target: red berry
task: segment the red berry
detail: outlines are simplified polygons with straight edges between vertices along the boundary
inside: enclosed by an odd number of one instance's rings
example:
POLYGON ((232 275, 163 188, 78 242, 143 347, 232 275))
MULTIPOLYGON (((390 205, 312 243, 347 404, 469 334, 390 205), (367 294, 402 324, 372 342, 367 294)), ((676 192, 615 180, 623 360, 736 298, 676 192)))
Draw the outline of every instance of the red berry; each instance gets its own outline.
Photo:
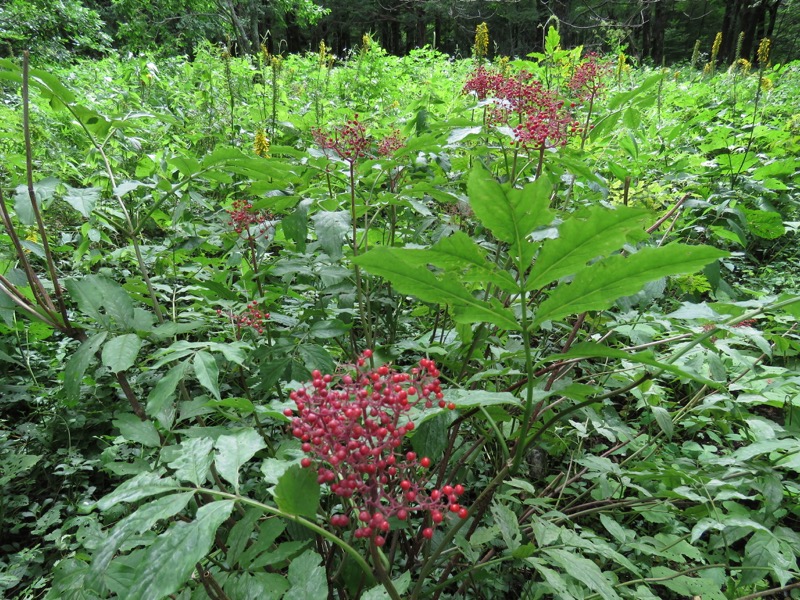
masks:
POLYGON ((458 516, 462 519, 466 519, 468 516, 468 511, 467 509, 462 507, 458 512, 458 516))
POLYGON ((303 468, 307 468, 311 466, 312 462, 309 458, 306 457, 301 460, 301 465, 303 468))
POLYGON ((422 536, 427 539, 431 539, 433 537, 433 533, 434 533, 432 528, 426 528, 422 530, 422 536))
POLYGON ((420 461, 420 465, 424 468, 429 468, 431 464, 431 460, 427 457, 423 457, 420 461))

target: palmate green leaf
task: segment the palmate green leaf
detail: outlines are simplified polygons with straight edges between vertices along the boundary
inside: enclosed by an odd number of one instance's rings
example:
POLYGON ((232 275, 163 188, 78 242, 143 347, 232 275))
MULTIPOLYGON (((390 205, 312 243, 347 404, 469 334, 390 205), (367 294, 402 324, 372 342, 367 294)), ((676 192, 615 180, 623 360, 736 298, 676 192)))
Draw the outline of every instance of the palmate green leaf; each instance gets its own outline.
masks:
POLYGON ((491 230, 495 237, 510 244, 519 258, 526 262, 527 255, 532 256, 534 245, 525 238, 536 229, 551 222, 553 215, 549 209, 551 186, 545 177, 539 178, 536 182, 527 185, 521 190, 513 189, 506 191, 483 166, 477 165, 470 174, 467 185, 470 204, 476 216, 484 226, 491 230))
POLYGON ((83 377, 89 365, 97 352, 107 337, 107 332, 99 332, 88 339, 75 351, 66 364, 64 372, 64 390, 67 398, 72 399, 78 398, 83 377))
POLYGON ((328 597, 328 589, 325 571, 321 565, 322 557, 313 550, 308 550, 292 560, 289 565, 288 578, 291 587, 283 597, 283 600, 318 600, 328 597))
POLYGON ((519 327, 513 313, 501 306, 499 302, 488 303, 474 297, 471 292, 453 281, 444 281, 438 278, 426 268, 407 264, 404 249, 378 247, 354 259, 354 262, 374 274, 379 275, 390 281, 399 293, 417 296, 421 301, 446 304, 455 308, 453 318, 462 323, 487 322, 507 330, 517 330, 519 327))
POLYGON ((260 433, 254 429, 244 429, 234 434, 220 436, 216 442, 217 454, 215 458, 215 464, 219 475, 234 486, 235 494, 239 492, 239 468, 251 459, 260 450, 267 446, 260 433))
POLYGON ((164 496, 146 504, 133 513, 117 523, 92 557, 92 563, 91 574, 87 581, 90 587, 101 578, 113 558, 127 538, 135 534, 140 534, 151 529, 158 521, 170 518, 184 509, 195 493, 193 491, 164 496))
POLYGON ((545 549, 543 552, 556 564, 571 576, 580 581, 590 589, 597 593, 605 600, 619 600, 620 596, 616 592, 611 584, 597 565, 592 561, 580 555, 575 551, 570 551, 562 549, 545 549))
POLYGON ((545 242, 530 274, 526 286, 526 290, 540 289, 564 276, 571 275, 583 268, 592 259, 609 254, 619 249, 626 243, 640 241, 647 238, 645 227, 650 218, 650 212, 642 209, 623 207, 613 210, 600 206, 594 206, 586 210, 577 212, 559 226, 559 238, 545 242))
POLYGON ((117 336, 104 343, 101 355, 103 364, 114 374, 128 370, 135 362, 142 345, 142 341, 138 335, 130 333, 117 336))
POLYGON ((692 246, 675 243, 664 247, 644 249, 630 256, 615 255, 597 262, 577 273, 571 284, 558 287, 540 306, 535 316, 534 324, 539 325, 545 321, 559 319, 569 315, 594 310, 606 310, 619 298, 637 293, 645 283, 669 275, 694 272, 711 262, 729 254, 708 246, 692 246))
POLYGON ((226 500, 209 503, 199 507, 195 521, 177 523, 160 536, 146 551, 144 557, 135 573, 134 584, 128 591, 126 597, 130 600, 159 600, 177 591, 188 579, 196 564, 210 551, 217 529, 230 515, 234 506, 234 501, 226 500))
POLYGON ((280 509, 291 514, 313 518, 316 514, 320 498, 320 486, 317 482, 317 476, 315 470, 303 468, 299 465, 294 465, 284 472, 274 490, 275 501, 280 509))
POLYGON ((66 186, 67 192, 64 196, 64 200, 85 218, 90 218, 92 212, 100 196, 100 188, 87 188, 83 189, 66 186))

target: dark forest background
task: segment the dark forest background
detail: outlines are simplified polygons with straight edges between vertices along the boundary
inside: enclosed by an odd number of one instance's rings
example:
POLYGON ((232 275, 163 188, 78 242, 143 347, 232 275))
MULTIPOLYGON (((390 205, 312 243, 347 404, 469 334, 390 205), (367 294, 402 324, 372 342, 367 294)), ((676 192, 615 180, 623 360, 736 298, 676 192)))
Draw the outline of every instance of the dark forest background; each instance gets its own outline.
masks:
POLYGON ((368 33, 389 53, 402 55, 417 47, 429 46, 455 56, 469 56, 477 23, 487 22, 491 38, 490 55, 520 56, 541 49, 546 26, 557 24, 564 47, 582 46, 599 51, 625 50, 626 54, 654 64, 668 64, 689 59, 697 39, 707 53, 717 32, 723 33, 719 60, 728 62, 735 56, 738 37, 743 33, 741 57, 752 57, 761 37, 772 38, 774 60, 785 61, 798 57, 800 33, 800 3, 795 0, 325 0, 93 0, 9 0, 0 10, 0 55, 15 55, 27 48, 41 60, 67 60, 73 57, 99 55, 114 49, 124 52, 154 52, 192 57, 197 45, 204 40, 229 47, 236 54, 253 53, 265 44, 272 53, 314 51, 322 40, 341 57, 360 45, 363 33, 368 33))

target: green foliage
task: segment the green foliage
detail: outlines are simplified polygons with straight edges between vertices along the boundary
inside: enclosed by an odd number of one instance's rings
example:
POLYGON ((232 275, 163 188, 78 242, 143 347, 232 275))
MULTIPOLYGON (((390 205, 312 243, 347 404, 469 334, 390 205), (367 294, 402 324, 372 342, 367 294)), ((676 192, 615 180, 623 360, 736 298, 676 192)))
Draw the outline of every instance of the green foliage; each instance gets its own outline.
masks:
POLYGON ((19 91, 25 71, 12 61, 1 62, 2 96, 3 230, 0 234, 0 376, 0 591, 9 597, 86 598, 482 598, 737 598, 787 586, 798 576, 797 331, 797 132, 792 127, 799 66, 787 65, 756 73, 607 72, 590 105, 568 83, 585 60, 552 29, 543 54, 491 67, 498 77, 545 82, 577 127, 562 145, 527 147, 503 117, 501 100, 461 93, 475 66, 424 50, 399 60, 375 44, 337 65, 315 54, 286 56, 259 83, 260 59, 222 57, 212 46, 199 46, 195 61, 105 58, 64 71, 30 70, 30 117, 23 119, 19 91), (417 474, 427 492, 460 482, 465 490, 436 526, 422 512, 391 520, 383 547, 357 535, 359 499, 335 494, 320 473, 306 467, 307 449, 293 434, 294 391, 326 373, 342 381, 369 342, 376 367, 388 361, 401 373, 436 359, 443 404, 408 411, 413 426, 397 448, 431 459, 417 474), (252 148, 257 130, 269 133, 269 156, 252 148), (23 127, 31 133, 32 202, 23 127), (761 77, 775 78, 772 90, 761 89, 761 77))

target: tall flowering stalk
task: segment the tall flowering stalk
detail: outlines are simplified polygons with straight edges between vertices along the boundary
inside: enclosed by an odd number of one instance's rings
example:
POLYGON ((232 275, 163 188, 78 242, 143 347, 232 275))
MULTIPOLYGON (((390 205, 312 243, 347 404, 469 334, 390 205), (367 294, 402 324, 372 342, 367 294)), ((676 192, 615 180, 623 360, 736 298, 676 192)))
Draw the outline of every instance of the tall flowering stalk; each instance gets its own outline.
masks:
POLYGON ((253 205, 245 199, 235 200, 231 209, 227 211, 229 218, 228 224, 243 240, 246 247, 245 258, 253 272, 259 295, 264 296, 263 287, 258 274, 258 240, 267 234, 272 225, 273 216, 268 212, 254 210, 253 205))
POLYGON ((568 84, 569 89, 574 93, 578 101, 588 105, 586 121, 581 133, 581 149, 583 149, 590 130, 590 124, 595 100, 602 92, 606 85, 607 76, 612 72, 612 66, 608 63, 600 62, 598 55, 594 53, 589 53, 586 60, 577 66, 568 84))
POLYGON ((424 517, 418 533, 425 539, 431 539, 436 526, 443 522, 447 511, 466 519, 469 511, 458 502, 465 489, 462 485, 431 486, 428 473, 432 460, 403 450, 404 437, 415 428, 407 414, 416 405, 456 408, 444 401, 434 360, 423 359, 408 373, 399 372, 386 365, 367 370, 367 363, 373 353, 366 349, 358 360, 355 374, 336 378, 313 371, 311 385, 291 393, 290 398, 296 403, 296 412, 288 408, 284 413, 291 418, 292 434, 300 440, 306 456, 301 462, 303 467, 316 469, 318 482, 329 486, 332 493, 342 499, 341 509, 330 518, 331 526, 342 528, 352 527, 356 538, 367 539, 376 546, 383 546, 391 527, 389 518, 408 521, 416 515, 424 517))
MULTIPOLYGON (((365 125, 359 120, 359 114, 354 114, 353 118, 349 120, 342 126, 335 129, 332 134, 328 134, 318 128, 312 130, 312 134, 317 144, 324 150, 331 150, 348 165, 353 256, 358 256, 359 248, 356 203, 356 177, 355 164, 360 159, 366 157, 372 140, 367 134, 365 125)), ((364 330, 366 344, 372 347, 373 339, 372 328, 369 319, 368 295, 365 291, 359 266, 355 264, 354 268, 360 316, 364 330)), ((367 225, 365 220, 365 230, 367 225)))
POLYGON ((473 52, 476 60, 480 61, 486 57, 488 53, 489 39, 488 27, 486 23, 482 21, 476 28, 475 38, 473 52))

